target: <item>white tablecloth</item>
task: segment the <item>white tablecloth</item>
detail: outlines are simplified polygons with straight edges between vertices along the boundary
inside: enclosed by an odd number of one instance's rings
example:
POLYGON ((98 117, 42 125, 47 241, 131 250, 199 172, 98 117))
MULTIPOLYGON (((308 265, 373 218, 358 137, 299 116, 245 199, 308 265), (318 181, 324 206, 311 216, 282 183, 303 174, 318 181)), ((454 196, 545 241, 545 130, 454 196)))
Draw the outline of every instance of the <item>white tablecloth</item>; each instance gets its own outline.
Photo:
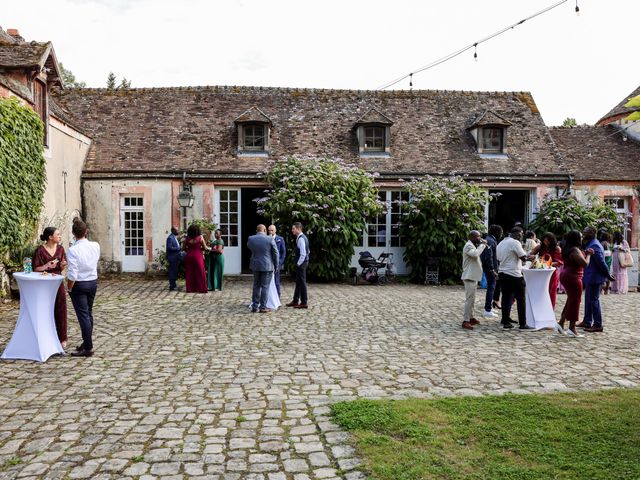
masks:
POLYGON ((538 329, 550 328, 555 329, 557 324, 549 293, 549 284, 551 276, 556 269, 552 267, 548 269, 532 269, 524 268, 522 269, 526 285, 526 313, 527 325, 533 328, 538 329))
POLYGON ((6 359, 19 359, 45 361, 53 354, 65 353, 57 337, 54 318, 54 307, 58 288, 64 277, 60 275, 43 275, 39 271, 28 274, 21 272, 12 274, 18 283, 20 294, 20 306, 19 315, 13 335, 1 358, 6 359))

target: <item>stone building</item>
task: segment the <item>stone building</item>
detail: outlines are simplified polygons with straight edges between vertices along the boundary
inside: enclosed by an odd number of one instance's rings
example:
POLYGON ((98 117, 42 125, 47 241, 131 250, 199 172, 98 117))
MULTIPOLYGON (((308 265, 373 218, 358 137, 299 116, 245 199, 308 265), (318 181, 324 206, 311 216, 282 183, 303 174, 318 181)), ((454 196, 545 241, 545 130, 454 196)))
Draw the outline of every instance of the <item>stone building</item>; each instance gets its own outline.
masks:
POLYGON ((63 88, 60 70, 52 44, 48 42, 26 42, 15 29, 4 30, 0 27, 0 98, 17 97, 24 104, 31 106, 41 119, 45 127, 43 142, 46 162, 47 185, 44 197, 43 217, 50 222, 55 221, 64 223, 62 230, 64 241, 68 244, 72 219, 80 213, 82 208, 80 179, 84 160, 88 151, 91 140, 61 111, 51 93, 52 88, 63 88))
POLYGON ((574 181, 529 92, 393 91, 389 92, 238 87, 198 87, 118 90, 90 89, 64 91, 57 99, 67 115, 85 128, 93 140, 83 171, 84 212, 95 237, 101 242, 105 265, 121 271, 143 271, 162 247, 171 224, 182 225, 186 219, 212 217, 224 232, 227 273, 240 273, 248 267, 246 240, 260 221, 253 199, 263 195, 265 185, 261 174, 271 161, 293 156, 338 157, 376 173, 382 199, 392 203, 388 213, 370 221, 361 248, 376 254, 384 250, 394 252, 401 273, 407 269, 402 263, 403 239, 398 236, 399 206, 393 202, 403 197, 401 182, 413 176, 460 174, 483 185, 490 193, 499 193, 498 200, 486 206, 487 221, 510 227, 516 220, 526 224, 533 218, 542 196, 566 191, 574 181), (181 209, 176 198, 185 186, 195 197, 193 208, 181 209))

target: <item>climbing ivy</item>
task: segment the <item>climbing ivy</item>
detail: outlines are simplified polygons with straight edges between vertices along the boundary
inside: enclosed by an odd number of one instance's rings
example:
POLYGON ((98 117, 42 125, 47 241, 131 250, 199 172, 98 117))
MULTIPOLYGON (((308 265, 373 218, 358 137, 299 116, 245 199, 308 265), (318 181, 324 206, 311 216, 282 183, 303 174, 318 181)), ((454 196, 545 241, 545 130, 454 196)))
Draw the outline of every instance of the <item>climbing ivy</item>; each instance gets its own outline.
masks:
POLYGON ((46 183, 45 160, 43 154, 43 124, 34 111, 27 106, 22 106, 16 98, 0 99, 0 259, 4 258, 7 252, 18 249, 30 241, 33 237, 38 224, 46 183))

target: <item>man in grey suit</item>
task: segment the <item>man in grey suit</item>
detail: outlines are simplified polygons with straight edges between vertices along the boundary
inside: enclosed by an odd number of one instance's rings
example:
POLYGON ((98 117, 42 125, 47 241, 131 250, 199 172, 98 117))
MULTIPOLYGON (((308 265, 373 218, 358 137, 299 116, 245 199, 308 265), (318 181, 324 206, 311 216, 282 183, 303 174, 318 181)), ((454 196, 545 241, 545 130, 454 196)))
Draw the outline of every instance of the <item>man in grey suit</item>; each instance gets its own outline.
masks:
POLYGON ((250 269, 252 270, 254 278, 251 309, 253 313, 257 312, 266 313, 270 311, 267 307, 267 302, 270 283, 275 269, 279 263, 279 253, 274 238, 266 234, 266 227, 261 224, 257 226, 257 233, 249 238, 247 245, 252 253, 250 261, 250 269))

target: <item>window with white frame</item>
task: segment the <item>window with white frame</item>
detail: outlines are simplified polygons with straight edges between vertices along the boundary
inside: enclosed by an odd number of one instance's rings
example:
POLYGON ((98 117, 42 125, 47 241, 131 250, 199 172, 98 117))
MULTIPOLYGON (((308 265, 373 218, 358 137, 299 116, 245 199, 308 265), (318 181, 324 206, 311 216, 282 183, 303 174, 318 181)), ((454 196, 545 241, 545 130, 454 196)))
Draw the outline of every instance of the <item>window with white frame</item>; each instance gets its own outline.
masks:
POLYGON ((618 214, 621 222, 624 226, 624 237, 629 243, 631 240, 631 235, 629 223, 629 197, 605 197, 604 201, 615 210, 618 214))
POLYGON ((479 153, 504 153, 504 127, 495 127, 484 127, 480 128, 479 153))
POLYGON ((404 191, 399 191, 379 191, 379 200, 385 204, 385 210, 380 214, 369 218, 367 222, 366 233, 363 240, 365 248, 379 248, 400 247, 404 247, 404 238, 400 233, 401 224, 404 213, 401 206, 409 200, 409 193, 404 191))

